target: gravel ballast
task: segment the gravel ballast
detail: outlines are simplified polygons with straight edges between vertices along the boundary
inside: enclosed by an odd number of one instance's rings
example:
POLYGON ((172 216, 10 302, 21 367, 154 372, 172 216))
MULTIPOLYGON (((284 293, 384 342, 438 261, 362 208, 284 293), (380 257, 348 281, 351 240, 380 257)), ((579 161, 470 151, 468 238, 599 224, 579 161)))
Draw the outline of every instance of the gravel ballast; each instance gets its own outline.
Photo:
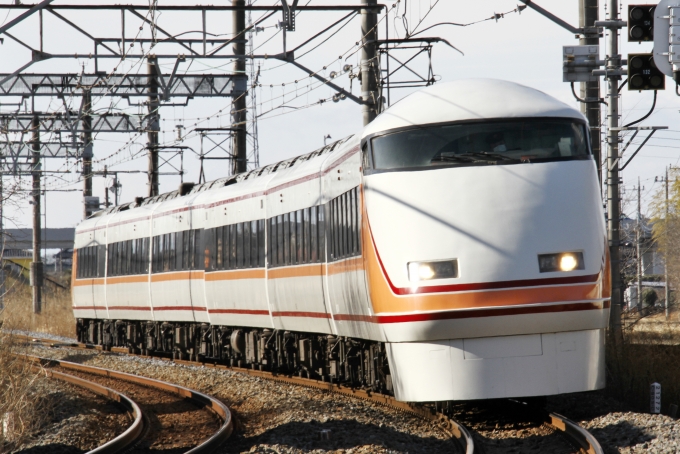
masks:
POLYGON ((45 378, 36 382, 38 387, 42 387, 48 399, 53 403, 46 416, 45 424, 14 452, 24 454, 66 454, 87 452, 109 441, 125 431, 132 422, 124 410, 113 402, 81 388, 58 380, 45 378))
POLYGON ((330 452, 357 453, 404 453, 408 452, 449 453, 457 451, 457 444, 443 428, 415 416, 374 403, 340 395, 259 378, 231 371, 199 366, 178 365, 163 360, 89 351, 75 351, 66 349, 34 347, 32 355, 56 358, 150 377, 177 384, 209 394, 220 399, 230 407, 236 423, 235 432, 223 447, 221 452, 323 453, 330 452))
MULTIPOLYGON (((231 371, 199 366, 178 365, 162 360, 88 351, 36 347, 34 353, 147 376, 175 383, 210 394, 223 400, 234 413, 236 430, 222 452, 322 453, 331 452, 356 453, 453 452, 457 449, 449 434, 434 424, 411 415, 365 401, 250 376, 231 371)), ((631 412, 619 403, 606 397, 600 391, 549 397, 548 409, 568 417, 593 433, 607 453, 680 453, 680 424, 668 416, 631 412)), ((558 436, 544 427, 535 425, 504 430, 500 427, 476 427, 475 439, 489 452, 523 452, 529 445, 537 452, 544 452, 545 440, 558 436), (524 438, 534 439, 535 443, 526 444, 524 438)))

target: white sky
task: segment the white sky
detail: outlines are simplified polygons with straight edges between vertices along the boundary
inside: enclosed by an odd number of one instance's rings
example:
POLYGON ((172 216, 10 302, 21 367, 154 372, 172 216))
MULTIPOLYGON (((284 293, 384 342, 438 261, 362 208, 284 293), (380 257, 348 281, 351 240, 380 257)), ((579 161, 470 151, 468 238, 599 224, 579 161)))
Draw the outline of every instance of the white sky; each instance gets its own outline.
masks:
MULTIPOLYGON (((541 90, 577 108, 569 84, 562 82, 562 46, 578 44, 574 36, 529 8, 520 14, 512 13, 497 21, 487 21, 466 27, 440 26, 419 36, 440 36, 464 52, 464 56, 443 44, 435 44, 432 61, 434 73, 440 81, 477 77, 506 79, 541 90)), ((329 87, 320 87, 306 94, 309 79, 302 71, 274 60, 260 60, 262 88, 257 89, 258 113, 274 110, 259 119, 260 161, 262 165, 311 151, 323 145, 325 134, 338 139, 359 131, 362 126, 361 108, 349 100, 329 102, 302 109, 276 108, 283 105, 301 107, 333 95, 329 87)), ((643 196, 646 200, 662 185, 654 182, 655 177, 663 175, 665 166, 679 164, 680 127, 677 123, 680 98, 676 96, 671 78, 666 79, 667 90, 659 93, 656 110, 642 125, 669 126, 669 131, 657 133, 622 174, 627 197, 640 176, 644 188, 643 196)), ((417 30, 439 22, 469 23, 515 9, 518 2, 498 0, 472 2, 456 0, 403 0, 388 3, 390 10, 388 20, 381 13, 379 31, 381 39, 385 37, 385 24, 389 21, 390 37, 404 37, 403 20, 394 13, 405 14, 410 30, 433 7, 417 30)), ((230 99, 195 98, 185 107, 161 107, 161 143, 200 148, 200 141, 192 127, 228 127, 230 99), (173 141, 177 124, 184 125, 187 136, 181 143, 173 141)), ((360 37, 360 18, 355 18, 323 45, 298 60, 304 65, 325 75, 341 70, 346 63, 358 66, 358 53, 352 54, 360 37)), ((137 145, 121 149, 134 135, 101 133, 94 142, 95 170, 102 170, 105 163, 110 170, 147 170, 147 160, 141 149, 146 142, 146 133, 136 140, 137 145)), ((86 55, 93 49, 88 40, 45 12, 44 52, 86 55)), ((72 227, 82 219, 81 192, 48 192, 46 214, 47 227, 72 227)), ((120 13, 61 11, 63 15, 97 37, 120 36, 120 13)), ((315 13, 305 12, 296 16, 297 31, 287 34, 288 50, 347 14, 339 12, 315 13)), ((254 37, 255 53, 271 55, 282 51, 282 37, 275 25, 282 17, 278 12, 263 24, 267 28, 254 37)), ((624 87, 621 106, 623 124, 647 114, 652 102, 652 92, 628 92, 624 87)), ((42 61, 26 69, 27 73, 95 71, 93 60, 81 58, 42 61)), ((164 13, 157 17, 158 25, 173 34, 201 29, 201 13, 164 13)), ((30 51, 6 37, 0 48, 0 73, 11 73, 30 60, 30 51)), ((47 179, 47 188, 61 190, 80 189, 79 167, 74 161, 65 166, 61 159, 44 164, 47 169, 70 168, 73 173, 47 179)), ((146 174, 120 174, 122 203, 147 194, 146 174)), ((578 1, 538 0, 540 5, 578 27, 578 1)), ((211 73, 228 73, 231 67, 228 60, 204 60, 180 64, 180 71, 211 73)), ((9 30, 12 35, 34 47, 39 47, 37 14, 9 30)), ((229 36, 231 32, 231 13, 207 13, 208 32, 229 36)), ((146 64, 138 61, 103 60, 98 69, 108 71, 118 64, 118 71, 146 72, 146 64)), ((133 113, 140 110, 116 98, 94 98, 94 110, 104 112, 111 107, 133 113)), ((27 199, 20 202, 21 210, 9 209, 7 214, 20 226, 30 226, 31 208, 27 199)), ((185 181, 198 181, 199 164, 194 153, 188 152, 184 155, 185 181)), ((210 180, 228 174, 228 161, 207 161, 206 176, 210 180)), ((624 56, 629 52, 651 52, 652 43, 627 43, 624 28, 620 52, 624 56)), ((61 100, 42 98, 36 101, 36 110, 59 111, 61 100)), ((93 191, 103 202, 105 184, 111 184, 111 178, 94 177, 93 191)), ((179 176, 161 176, 161 192, 175 190, 179 182, 179 176)), ((126 30, 128 39, 138 33, 140 23, 127 14, 126 30)), ((153 50, 159 53, 182 52, 175 46, 164 45, 153 50)), ((19 99, 0 98, 0 111, 9 112, 13 107, 2 107, 19 99)), ((345 1, 310 0, 312 5, 357 3, 345 1)), ((427 60, 414 61, 414 69, 426 74, 427 60)), ((351 88, 347 74, 334 80, 340 87, 351 88)), ((0 22, 7 22, 20 13, 12 10, 7 16, 0 9, 0 22)), ((411 91, 405 89, 392 91, 392 103, 411 91)), ((171 71, 174 60, 162 61, 165 73, 171 71)), ((301 50, 297 55, 321 42, 327 34, 301 50)), ((80 102, 78 98, 67 100, 76 111, 80 102)), ((161 0, 161 4, 186 4, 191 2, 161 0)), ((358 83, 354 80, 351 93, 360 94, 358 83)), ((146 25, 140 33, 147 38, 151 34, 146 25)), ((73 4, 86 2, 72 0, 54 2, 73 4)), ((255 4, 274 4, 275 0, 262 0, 255 4)), ((30 188, 30 177, 24 177, 24 187, 30 188)), ((264 13, 252 12, 253 21, 264 13)), ((604 57, 604 39, 599 54, 604 57)), ((627 204, 623 212, 633 214, 627 204)), ((180 97, 170 102, 184 102, 180 97)), ((627 154, 637 148, 631 145, 627 154)))

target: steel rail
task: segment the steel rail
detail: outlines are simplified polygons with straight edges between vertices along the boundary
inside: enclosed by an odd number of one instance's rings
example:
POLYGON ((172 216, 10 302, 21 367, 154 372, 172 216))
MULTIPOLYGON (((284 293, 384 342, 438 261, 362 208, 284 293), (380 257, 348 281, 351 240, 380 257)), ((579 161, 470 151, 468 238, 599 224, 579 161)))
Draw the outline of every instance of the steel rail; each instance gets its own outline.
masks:
POLYGON ((604 454, 603 450, 596 438, 592 434, 575 422, 563 416, 556 413, 549 413, 547 419, 546 423, 558 430, 562 431, 564 435, 570 439, 578 446, 588 454, 604 454))
MULTIPOLYGON (((76 371, 124 381, 164 391, 180 397, 189 399, 215 413, 223 421, 220 429, 204 442, 188 451, 184 454, 202 454, 211 452, 226 440, 233 431, 233 421, 231 412, 227 406, 220 401, 210 396, 194 390, 166 382, 150 378, 122 372, 60 360, 31 356, 27 356, 28 359, 44 366, 58 366, 64 369, 76 371)), ((77 348, 82 348, 80 344, 56 344, 77 348)))
MULTIPOLYGON (((453 419, 443 414, 421 405, 398 401, 394 397, 382 394, 322 381, 278 374, 271 372, 234 367, 203 362, 194 362, 182 360, 170 360, 169 358, 155 357, 159 359, 180 364, 194 366, 198 365, 223 370, 229 370, 257 377, 294 385, 323 390, 369 401, 398 410, 410 413, 427 420, 440 424, 455 440, 465 454, 472 454, 476 452, 473 438, 467 428, 453 419)), ((88 344, 63 342, 20 335, 16 336, 32 342, 38 342, 53 347, 64 347, 82 349, 91 349, 105 351, 101 346, 88 344)), ((132 355, 127 348, 114 347, 109 351, 128 355, 132 355)), ((121 372, 109 371, 116 374, 127 375, 121 372)), ((75 366, 85 367, 79 364, 75 366)), ((191 454, 197 454, 192 451, 191 454)))
POLYGON ((125 408, 127 412, 131 413, 134 419, 132 424, 121 434, 102 445, 88 452, 87 454, 114 454, 125 450, 136 442, 144 430, 144 419, 143 414, 137 403, 125 395, 121 393, 93 382, 71 375, 56 371, 44 369, 48 377, 52 377, 72 384, 88 390, 105 398, 116 402, 125 408))

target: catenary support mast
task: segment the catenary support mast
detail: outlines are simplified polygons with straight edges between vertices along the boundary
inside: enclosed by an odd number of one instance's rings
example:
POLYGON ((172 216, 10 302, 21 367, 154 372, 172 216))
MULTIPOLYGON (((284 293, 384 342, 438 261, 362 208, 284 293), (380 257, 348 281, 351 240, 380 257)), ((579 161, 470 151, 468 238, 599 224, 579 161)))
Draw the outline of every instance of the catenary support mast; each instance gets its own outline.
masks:
POLYGON ((32 168, 32 200, 33 218, 32 241, 32 260, 30 270, 30 280, 32 288, 32 302, 33 312, 38 315, 41 311, 42 295, 43 263, 41 259, 41 185, 40 142, 39 121, 37 115, 32 122, 32 147, 33 151, 32 168))
MULTIPOLYGON (((598 170, 598 177, 601 182, 602 174, 601 169, 602 161, 601 154, 600 101, 600 84, 599 77, 597 81, 581 82, 581 98, 590 101, 586 103, 581 103, 581 110, 589 122, 592 141, 592 147, 593 153, 598 170)), ((580 39, 579 45, 599 45, 599 34, 594 27, 596 22, 599 18, 599 0, 579 0, 579 27, 585 30, 580 39)))
MULTIPOLYGON (((241 173, 247 171, 247 139, 246 132, 247 110, 246 86, 245 79, 235 82, 234 98, 232 103, 233 153, 234 158, 232 170, 232 174, 241 173)), ((234 61, 233 74, 246 75, 246 64, 245 57, 246 45, 245 22, 245 8, 233 10, 233 32, 234 42, 232 46, 233 54, 237 56, 234 61)), ((232 4, 235 6, 245 7, 245 0, 234 0, 232 4)))
POLYGON ((363 118, 363 124, 367 125, 377 116, 379 104, 377 85, 378 77, 378 66, 376 49, 378 36, 377 31, 377 0, 362 0, 361 4, 371 7, 361 10, 361 22, 362 44, 360 65, 361 85, 361 98, 363 102, 362 108, 363 118))
POLYGON ((621 56, 619 55, 618 34, 621 25, 617 23, 619 19, 619 9, 618 0, 607 0, 608 24, 605 28, 609 31, 606 41, 607 99, 608 103, 607 122, 608 127, 607 138, 607 177, 606 181, 607 189, 608 239, 610 253, 612 290, 611 300, 610 331, 617 343, 621 340, 621 316, 623 300, 622 289, 620 250, 620 224, 621 212, 620 208, 619 167, 619 94, 618 90, 619 86, 621 63, 621 56))
POLYGON ((642 277, 643 273, 642 264, 642 244, 643 238, 641 207, 641 194, 640 179, 638 176, 637 197, 637 218, 636 251, 637 279, 637 305, 638 313, 641 313, 642 309, 642 277))
POLYGON ((92 213, 92 206, 87 202, 92 195, 92 160, 93 156, 92 125, 92 118, 90 114, 92 109, 91 92, 88 90, 83 93, 82 108, 83 120, 82 122, 84 131, 83 136, 84 149, 82 154, 83 164, 82 170, 83 182, 84 219, 87 219, 92 213))
POLYGON ((149 123, 148 130, 148 170, 149 198, 159 194, 159 159, 158 154, 159 148, 159 132, 160 128, 159 113, 160 102, 158 90, 159 86, 158 81, 158 59, 152 55, 147 58, 147 71, 150 78, 148 92, 149 93, 148 102, 149 123))
POLYGON ((665 316, 667 321, 670 316, 669 308, 670 300, 670 291, 668 269, 668 248, 669 240, 668 242, 669 224, 669 192, 668 171, 668 167, 665 172, 665 218, 666 222, 664 235, 666 256, 664 258, 665 289, 665 316))

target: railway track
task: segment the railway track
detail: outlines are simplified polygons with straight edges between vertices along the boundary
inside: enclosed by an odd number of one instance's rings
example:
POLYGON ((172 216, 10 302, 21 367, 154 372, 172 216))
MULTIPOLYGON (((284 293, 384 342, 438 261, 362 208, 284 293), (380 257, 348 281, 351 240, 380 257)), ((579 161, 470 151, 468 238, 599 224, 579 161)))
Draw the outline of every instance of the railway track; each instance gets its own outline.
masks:
POLYGON ((171 453, 203 454, 212 452, 230 436, 233 430, 233 423, 230 410, 222 403, 212 397, 184 387, 153 379, 111 370, 65 361, 28 356, 27 359, 44 368, 49 375, 89 390, 121 404, 133 417, 133 424, 123 434, 89 452, 99 454, 112 454, 120 452, 133 453, 144 453, 161 449, 171 453))
MULTIPOLYGON (((487 451, 480 443, 476 443, 470 431, 463 424, 442 412, 427 406, 397 401, 393 397, 364 390, 351 388, 332 383, 291 376, 286 376, 264 371, 233 367, 203 362, 195 362, 183 360, 174 360, 175 363, 194 366, 198 364, 207 367, 231 370, 257 377, 264 378, 294 385, 314 388, 367 400, 416 415, 439 424, 456 440, 460 452, 467 454, 479 454, 487 451)), ((536 412, 533 418, 549 430, 561 434, 566 441, 580 453, 597 454, 602 454, 603 450, 593 435, 573 421, 556 413, 549 413, 542 410, 532 410, 536 412)), ((53 347, 65 347, 81 349, 91 349, 103 351, 101 347, 87 344, 58 342, 47 339, 40 339, 24 336, 25 340, 53 347)), ((126 354, 130 354, 126 348, 113 348, 111 352, 126 354)), ((166 360, 171 361, 167 358, 156 358, 166 360)))
POLYGON ((575 422, 559 414, 545 411, 542 405, 536 405, 535 401, 522 402, 517 400, 501 399, 457 404, 451 410, 461 422, 471 429, 482 446, 483 454, 497 454, 531 452, 548 452, 558 454, 584 453, 599 454, 604 453, 595 437, 575 422))

